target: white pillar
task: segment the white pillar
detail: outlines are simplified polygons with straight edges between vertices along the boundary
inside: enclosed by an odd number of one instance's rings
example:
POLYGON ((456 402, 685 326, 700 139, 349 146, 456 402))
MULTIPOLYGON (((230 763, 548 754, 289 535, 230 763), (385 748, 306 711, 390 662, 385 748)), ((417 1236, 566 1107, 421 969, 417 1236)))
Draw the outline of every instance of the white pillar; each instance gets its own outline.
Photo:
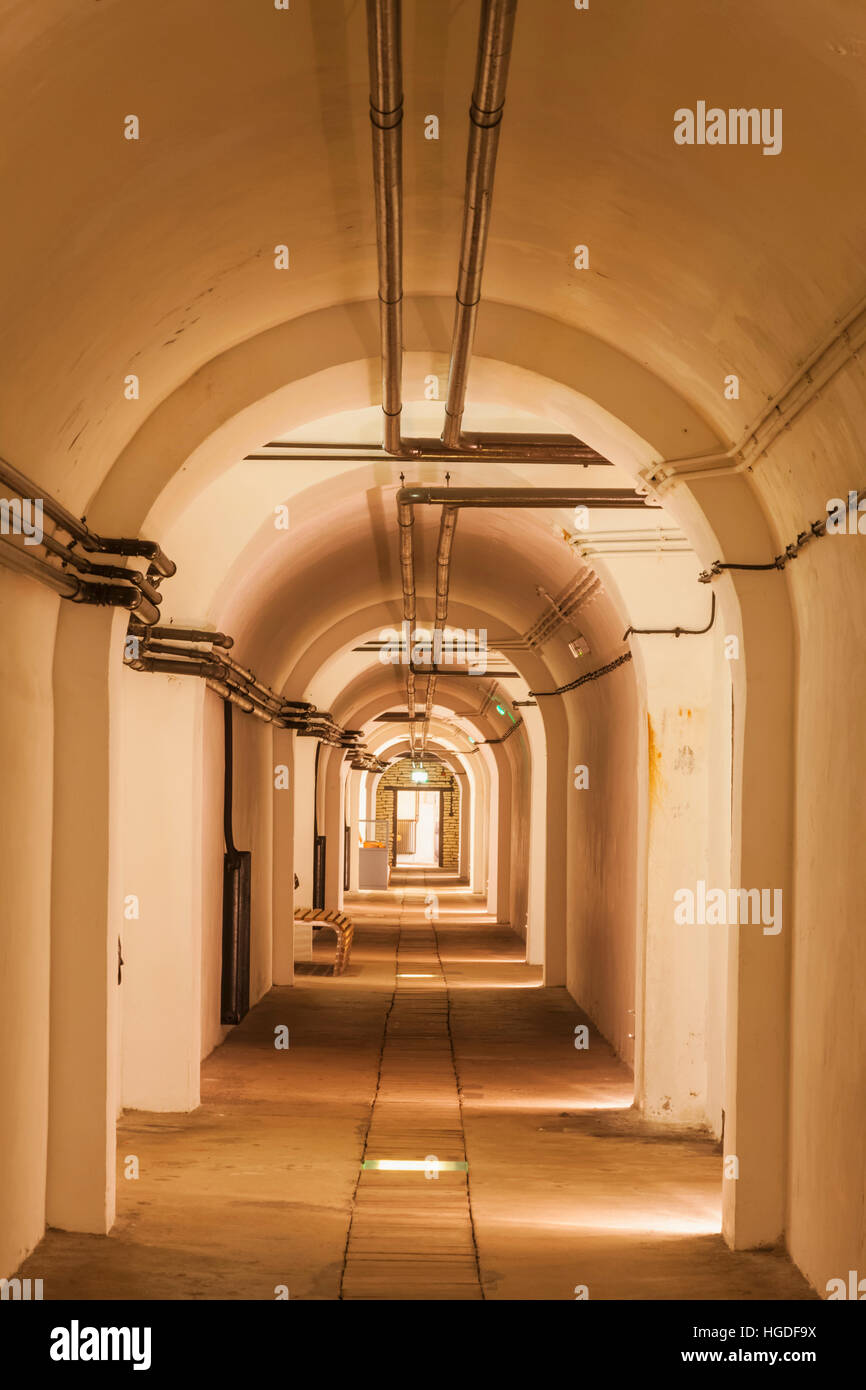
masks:
MULTIPOLYGON (((122 990, 123 1024, 122 1102, 127 1108, 187 1112, 200 1104, 202 949, 202 878, 203 706, 206 690, 203 680, 124 670, 120 675, 122 740, 123 816, 118 832, 124 906, 119 927, 124 961, 122 990)), ((222 772, 222 747, 216 750, 222 772)), ((221 814, 218 834, 222 848, 221 814)))
POLYGON ((293 737, 290 730, 275 729, 273 737, 274 778, 273 783, 273 981, 275 985, 291 985, 294 981, 293 945, 294 875, 294 802, 293 737), (284 785, 287 775, 288 787, 284 785))
POLYGON ((3 1141, 0 1145, 0 1277, 10 1277, 44 1231, 49 1069, 49 970, 53 769, 52 660, 59 598, 35 582, 4 570, 0 575, 0 623, 4 636, 0 651, 0 686, 3 696, 0 742, 3 789, 0 799, 0 835, 7 867, 0 902, 0 955, 3 979, 3 1007, 0 1011, 0 1083, 3 1141))
POLYGON ((119 999, 117 945, 123 922, 123 894, 117 864, 110 859, 112 813, 120 808, 118 733, 110 725, 108 658, 120 674, 125 618, 108 610, 64 604, 60 610, 55 658, 55 805, 53 837, 50 1086, 46 1223, 62 1229, 103 1233, 113 1225, 115 1209, 115 1130, 119 1099, 119 999))

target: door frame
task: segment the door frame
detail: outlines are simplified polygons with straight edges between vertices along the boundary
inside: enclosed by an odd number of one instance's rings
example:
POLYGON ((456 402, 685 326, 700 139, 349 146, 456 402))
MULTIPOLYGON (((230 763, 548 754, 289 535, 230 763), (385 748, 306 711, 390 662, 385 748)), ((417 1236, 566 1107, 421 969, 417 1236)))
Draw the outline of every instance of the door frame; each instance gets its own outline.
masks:
POLYGON ((443 786, 425 786, 416 788, 386 788, 392 795, 391 821, 392 827, 390 857, 391 866, 396 868, 397 818, 398 795, 399 791, 415 790, 434 791, 438 794, 439 802, 438 868, 442 868, 443 864, 444 840, 444 792, 451 789, 443 786))

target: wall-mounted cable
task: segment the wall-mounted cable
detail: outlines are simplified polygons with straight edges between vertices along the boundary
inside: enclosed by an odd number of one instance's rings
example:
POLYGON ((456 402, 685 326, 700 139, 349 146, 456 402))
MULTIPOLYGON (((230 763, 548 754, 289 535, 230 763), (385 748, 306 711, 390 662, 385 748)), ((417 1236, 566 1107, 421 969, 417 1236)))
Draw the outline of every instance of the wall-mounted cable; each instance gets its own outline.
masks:
MULTIPOLYGON (((838 508, 828 505, 827 515, 824 519, 810 524, 809 528, 798 534, 795 541, 788 545, 783 552, 775 556, 771 562, 759 564, 714 561, 708 570, 702 572, 698 577, 700 583, 710 583, 714 577, 727 570, 750 571, 783 570, 788 562, 796 558, 803 547, 812 540, 826 535, 828 521, 838 508)), ((866 487, 855 494, 852 490, 849 496, 849 507, 856 498, 855 513, 866 497, 866 487)))
POLYGON ((530 696, 536 698, 560 695, 571 691, 585 684, 600 678, 616 669, 624 663, 632 660, 632 653, 629 651, 603 666, 585 674, 570 683, 549 691, 539 691, 533 690, 529 691, 530 696))
POLYGON ((506 732, 506 733, 499 737, 481 740, 477 741, 476 746, 503 743, 515 733, 518 729, 522 727, 524 721, 519 718, 506 732))
POLYGON ((702 635, 709 631, 714 624, 716 612, 716 599, 715 592, 711 592, 711 609, 709 621, 702 629, 689 629, 681 627, 654 629, 640 629, 630 626, 624 634, 623 641, 627 640, 631 634, 640 635, 673 635, 678 638, 683 635, 702 635))

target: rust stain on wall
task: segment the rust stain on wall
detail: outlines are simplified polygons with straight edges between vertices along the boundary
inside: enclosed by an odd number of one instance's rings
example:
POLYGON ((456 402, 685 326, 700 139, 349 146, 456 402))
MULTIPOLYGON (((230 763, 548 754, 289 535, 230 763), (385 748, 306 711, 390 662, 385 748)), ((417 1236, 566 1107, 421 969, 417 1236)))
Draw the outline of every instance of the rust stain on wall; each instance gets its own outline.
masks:
POLYGON ((649 800, 650 807, 660 802, 664 789, 664 784, 661 769, 661 751, 657 744, 651 717, 647 713, 648 749, 648 778, 649 800))

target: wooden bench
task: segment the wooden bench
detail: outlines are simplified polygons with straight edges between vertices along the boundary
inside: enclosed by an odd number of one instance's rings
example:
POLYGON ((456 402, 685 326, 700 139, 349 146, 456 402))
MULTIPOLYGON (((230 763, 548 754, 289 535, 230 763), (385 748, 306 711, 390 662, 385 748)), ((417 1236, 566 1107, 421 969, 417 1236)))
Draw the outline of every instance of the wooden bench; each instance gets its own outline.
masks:
POLYGON ((315 909, 308 907, 296 907, 294 913, 294 921, 308 923, 317 931, 327 927, 334 930, 337 938, 336 955, 333 974, 337 975, 342 974, 348 964, 354 930, 353 921, 337 910, 315 909))

